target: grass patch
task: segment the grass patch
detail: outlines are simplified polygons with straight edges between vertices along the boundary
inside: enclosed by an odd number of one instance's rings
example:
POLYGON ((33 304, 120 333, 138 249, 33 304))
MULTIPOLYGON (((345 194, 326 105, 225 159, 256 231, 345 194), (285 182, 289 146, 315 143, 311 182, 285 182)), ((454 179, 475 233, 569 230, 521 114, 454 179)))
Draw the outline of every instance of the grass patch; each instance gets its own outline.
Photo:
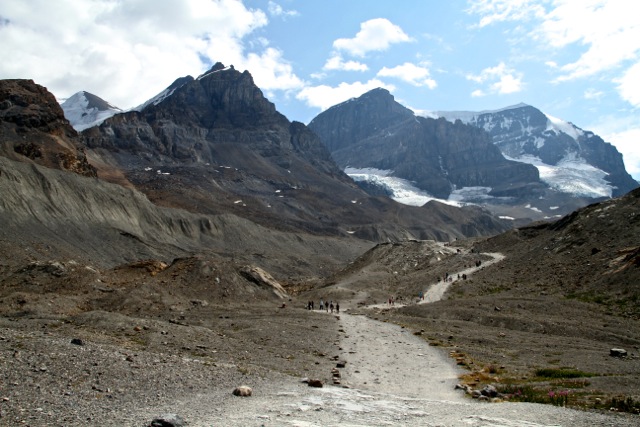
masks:
POLYGON ((567 406, 569 403, 569 398, 572 392, 564 389, 556 390, 533 386, 531 385, 511 384, 497 385, 497 389, 508 401, 525 402, 547 404, 551 404, 557 406, 567 406))
POLYGON ((548 379, 567 379, 578 378, 591 377, 596 376, 595 374, 577 370, 569 368, 545 368, 543 369, 539 369, 535 371, 536 378, 537 377, 548 379))
POLYGON ((609 400, 604 403, 604 409, 614 410, 620 412, 624 412, 636 414, 640 414, 640 402, 635 400, 630 397, 615 397, 609 400))

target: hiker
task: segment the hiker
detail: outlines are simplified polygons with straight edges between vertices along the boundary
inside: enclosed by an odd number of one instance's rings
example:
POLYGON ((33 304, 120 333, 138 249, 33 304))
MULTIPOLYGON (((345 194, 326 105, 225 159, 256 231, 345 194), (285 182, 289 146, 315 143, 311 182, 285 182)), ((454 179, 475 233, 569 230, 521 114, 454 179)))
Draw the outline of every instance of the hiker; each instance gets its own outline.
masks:
POLYGON ((322 299, 320 299, 319 310, 321 310, 321 312, 324 308, 324 304, 322 299))
POLYGON ((334 307, 334 305, 332 301, 331 300, 330 307, 330 312, 333 313, 334 307))
POLYGON ((339 311, 340 307, 338 302, 337 301, 335 306, 336 310, 336 313, 339 314, 339 311))

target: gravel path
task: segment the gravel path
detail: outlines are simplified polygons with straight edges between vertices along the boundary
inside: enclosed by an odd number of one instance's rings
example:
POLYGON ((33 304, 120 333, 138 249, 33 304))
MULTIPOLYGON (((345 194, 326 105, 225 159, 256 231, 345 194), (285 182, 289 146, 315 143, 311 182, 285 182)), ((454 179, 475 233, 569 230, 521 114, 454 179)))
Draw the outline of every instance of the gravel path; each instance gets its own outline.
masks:
MULTIPOLYGON (((460 372, 447 355, 407 329, 361 316, 340 313, 340 327, 339 360, 347 363, 340 370, 342 385, 329 385, 322 388, 312 388, 303 383, 283 383, 268 390, 257 390, 252 398, 231 400, 222 411, 225 425, 297 426, 301 427, 330 426, 387 426, 396 425, 419 426, 518 427, 585 426, 637 426, 637 417, 631 417, 582 412, 553 406, 523 403, 481 403, 465 397, 462 392, 453 390, 460 372)), ((452 282, 441 282, 431 286, 425 294, 424 303, 439 301, 452 282)), ((481 268, 504 259, 501 254, 487 254, 494 258, 479 267, 469 268, 458 273, 469 275, 481 268)), ((196 426, 216 425, 206 422, 196 426)), ((379 308, 388 307, 382 303, 379 308)), ((453 280, 458 280, 455 272, 453 280)))
POLYGON ((285 378, 264 388, 254 388, 254 395, 249 398, 225 397, 223 402, 215 402, 205 396, 197 402, 185 402, 185 407, 175 407, 188 416, 189 426, 201 427, 218 425, 233 426, 288 426, 309 427, 332 426, 358 427, 363 426, 446 426, 491 427, 612 426, 637 426, 637 418, 627 418, 611 415, 582 412, 553 406, 522 403, 481 403, 464 397, 453 389, 458 372, 449 359, 438 350, 399 326, 380 322, 360 316, 340 314, 340 322, 345 334, 340 341, 342 351, 340 355, 347 363, 345 368, 341 369, 342 385, 326 385, 322 388, 312 388, 301 382, 285 378), (207 401, 209 410, 203 412, 203 406, 207 401))

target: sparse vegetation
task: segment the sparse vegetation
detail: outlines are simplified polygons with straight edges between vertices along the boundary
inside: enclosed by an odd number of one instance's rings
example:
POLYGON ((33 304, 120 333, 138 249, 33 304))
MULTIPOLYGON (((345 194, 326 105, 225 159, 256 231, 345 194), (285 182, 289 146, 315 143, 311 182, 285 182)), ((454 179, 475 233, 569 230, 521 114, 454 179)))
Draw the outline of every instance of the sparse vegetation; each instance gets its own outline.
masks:
POLYGON ((570 368, 545 368, 536 370, 535 374, 537 377, 555 379, 581 378, 586 377, 592 377, 596 375, 596 374, 581 371, 570 368))

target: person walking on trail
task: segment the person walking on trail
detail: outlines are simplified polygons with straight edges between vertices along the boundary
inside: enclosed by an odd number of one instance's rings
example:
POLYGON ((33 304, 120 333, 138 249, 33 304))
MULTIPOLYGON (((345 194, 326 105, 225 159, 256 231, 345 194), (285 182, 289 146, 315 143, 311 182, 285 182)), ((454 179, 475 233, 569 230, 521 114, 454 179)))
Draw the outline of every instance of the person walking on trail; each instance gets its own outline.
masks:
POLYGON ((338 302, 337 301, 335 306, 336 310, 336 314, 337 312, 339 315, 339 311, 340 307, 338 302))
POLYGON ((330 312, 333 313, 334 307, 334 305, 332 301, 331 300, 330 307, 330 312))
POLYGON ((319 307, 319 311, 320 310, 322 311, 324 308, 324 304, 322 299, 320 299, 319 307))

